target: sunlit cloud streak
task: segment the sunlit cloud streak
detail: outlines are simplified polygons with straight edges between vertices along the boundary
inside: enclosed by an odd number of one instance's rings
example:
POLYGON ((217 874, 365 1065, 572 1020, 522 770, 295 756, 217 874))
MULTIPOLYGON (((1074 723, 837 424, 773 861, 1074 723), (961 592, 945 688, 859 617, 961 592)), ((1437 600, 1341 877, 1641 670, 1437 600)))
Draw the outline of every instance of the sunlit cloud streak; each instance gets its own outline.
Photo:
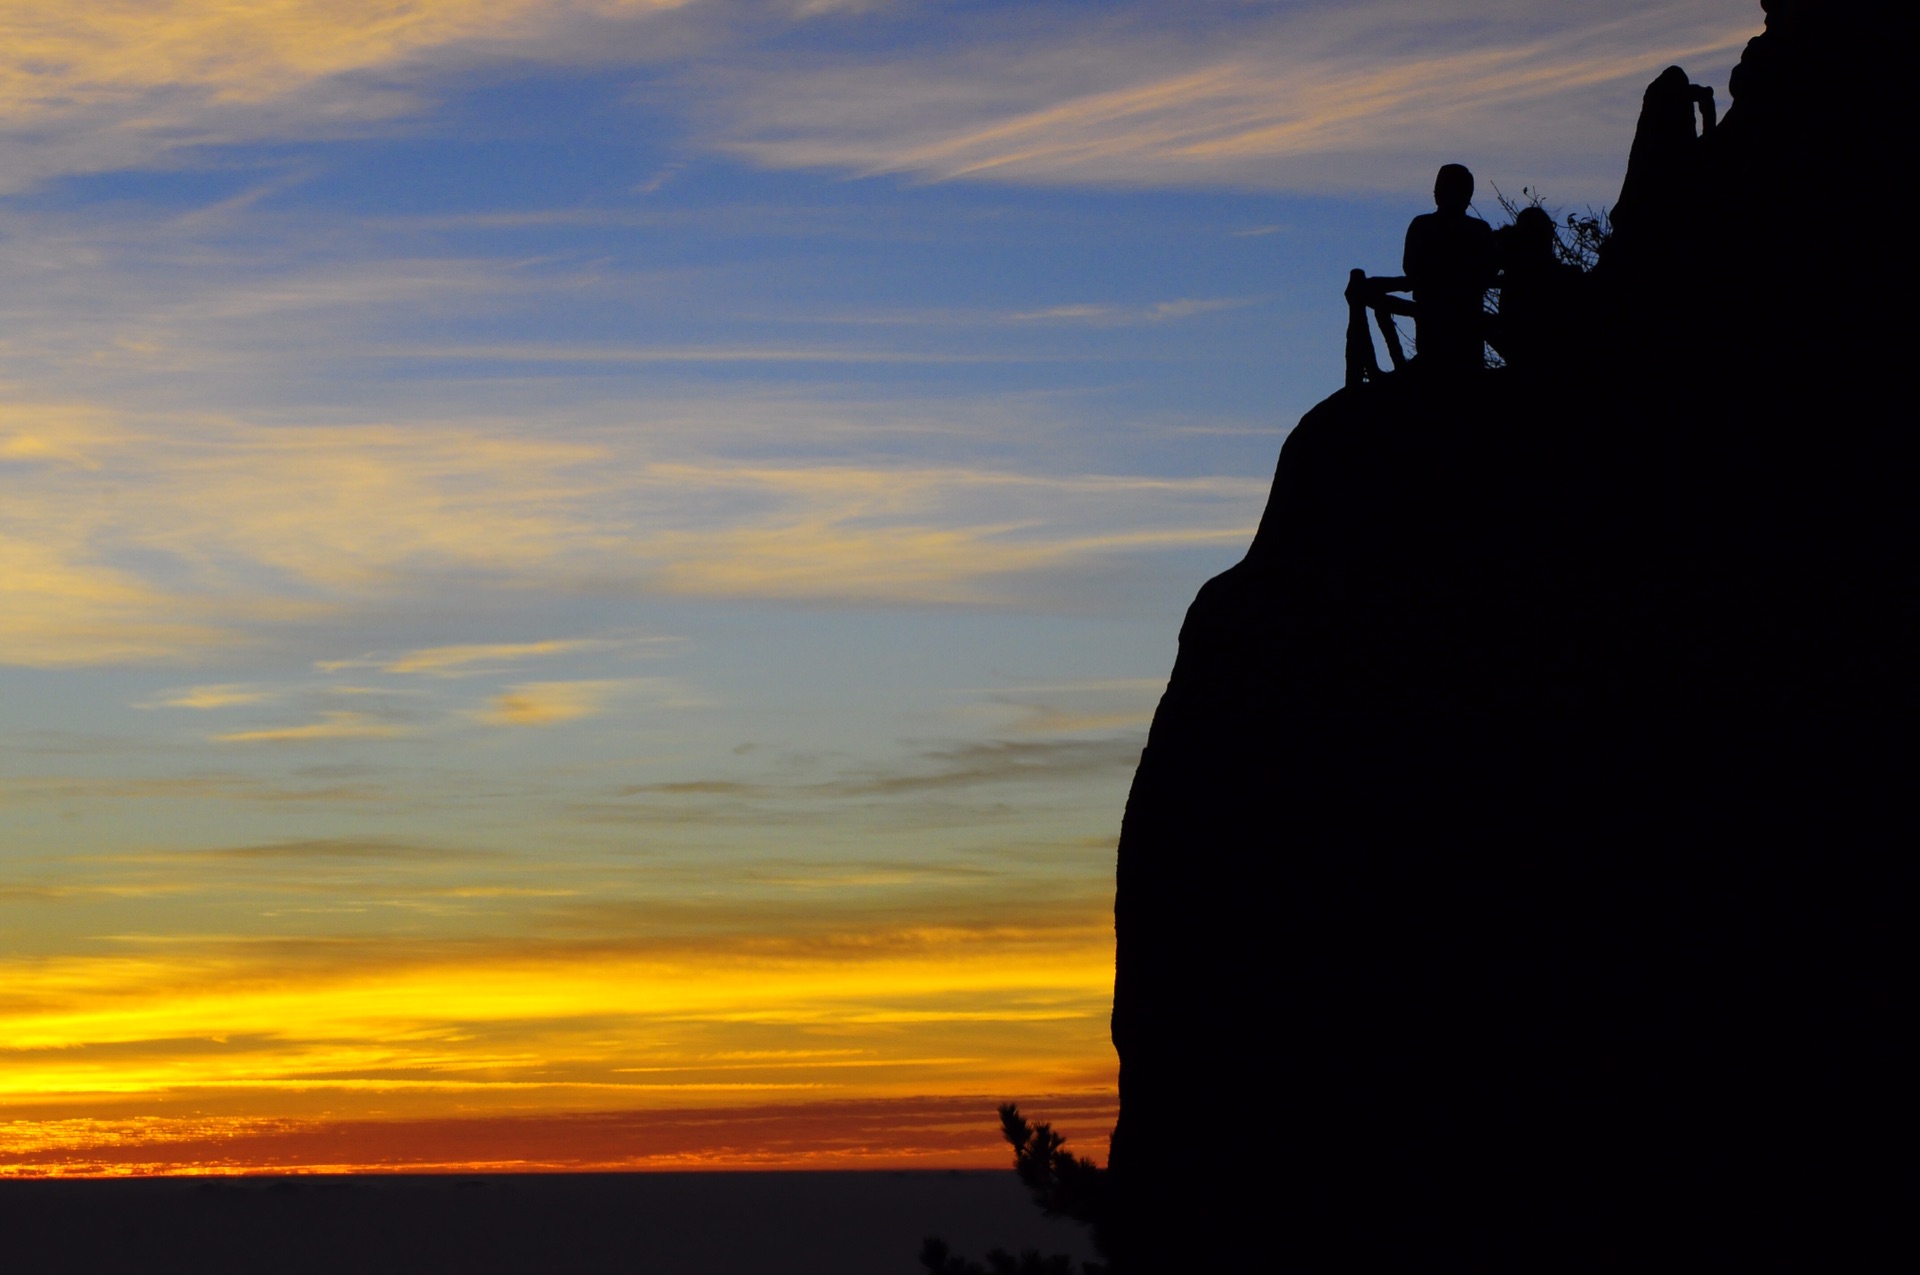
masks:
POLYGON ((371 0, 299 0, 241 7, 212 0, 96 0, 83 6, 47 6, 28 0, 9 0, 0 10, 0 183, 16 189, 54 175, 153 165, 181 148, 266 138, 347 135, 423 109, 422 93, 397 74, 431 58, 597 60, 592 35, 609 24, 681 8, 684 0, 410 0, 400 5, 371 0))
MULTIPOLYGON (((0 546, 16 603, 0 621, 0 661, 32 665, 193 659, 206 650, 266 641, 278 629, 346 615, 431 579, 458 576, 506 590, 589 584, 694 596, 1006 604, 1005 580, 1122 554, 1244 542, 1264 483, 1249 479, 1030 474, 954 465, 781 463, 664 459, 647 452, 644 434, 600 428, 561 435, 462 425, 258 426, 231 419, 108 420, 91 409, 17 404, 0 413, 0 444, 14 453, 15 495, 0 513, 0 546)), ((347 714, 293 728, 312 738, 360 729, 363 719, 347 714)))
POLYGON ((226 732, 212 737, 222 743, 282 743, 345 739, 385 739, 396 738, 412 733, 409 727, 367 714, 347 711, 325 713, 318 721, 288 726, 226 732))
POLYGON ((564 655, 603 646, 604 642, 588 639, 550 639, 541 641, 514 643, 472 643, 418 649, 386 659, 332 660, 319 662, 317 668, 329 672, 352 668, 375 668, 392 674, 422 674, 439 677, 459 677, 475 675, 501 665, 539 658, 564 655))
POLYGON ((914 351, 813 346, 662 346, 615 348, 578 346, 562 347, 529 344, 431 347, 389 346, 376 351, 378 357, 439 362, 598 364, 738 364, 879 365, 894 364, 923 365, 1033 362, 1036 356, 1001 353, 960 353, 945 351, 914 351))
POLYGON ((214 710, 256 704, 273 698, 273 691, 243 685, 212 685, 192 687, 172 693, 137 706, 176 708, 200 710, 214 710))
POLYGON ((1237 309, 1259 303, 1257 298, 1181 298, 1145 306, 1122 306, 1098 303, 1074 303, 1015 313, 1009 316, 1015 322, 1051 321, 1081 322, 1100 326, 1161 323, 1220 311, 1237 309))
POLYGON ((601 714, 617 701, 646 695, 668 706, 684 707, 701 703, 700 698, 670 679, 629 679, 532 682, 514 684, 490 698, 486 706, 471 716, 486 725, 523 727, 555 725, 601 714))

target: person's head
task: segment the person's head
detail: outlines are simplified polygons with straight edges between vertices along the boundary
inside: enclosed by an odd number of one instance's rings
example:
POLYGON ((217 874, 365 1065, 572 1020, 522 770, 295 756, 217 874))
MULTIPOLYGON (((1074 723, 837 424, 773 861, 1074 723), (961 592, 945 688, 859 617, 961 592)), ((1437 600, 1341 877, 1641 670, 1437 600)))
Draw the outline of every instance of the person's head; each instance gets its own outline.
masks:
POLYGON ((1555 226, 1551 216, 1539 206, 1528 206, 1517 213, 1512 227, 1513 237, 1519 256, 1523 258, 1551 257, 1555 234, 1555 226))
POLYGON ((1433 193, 1436 205, 1441 212, 1464 213, 1471 201, 1474 191, 1474 179, 1470 171, 1462 164, 1450 163, 1441 167, 1436 177, 1433 193))

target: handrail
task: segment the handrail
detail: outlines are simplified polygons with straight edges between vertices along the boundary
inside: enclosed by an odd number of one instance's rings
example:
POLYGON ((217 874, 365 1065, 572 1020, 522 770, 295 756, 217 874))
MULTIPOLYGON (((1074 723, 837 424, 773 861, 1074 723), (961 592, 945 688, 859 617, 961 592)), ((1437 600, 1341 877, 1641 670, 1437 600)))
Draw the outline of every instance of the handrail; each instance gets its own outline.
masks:
POLYGON ((1393 371, 1401 371, 1407 366, 1407 359, 1391 315, 1393 310, 1385 294, 1367 286, 1369 281, 1364 269, 1351 269, 1345 296, 1349 305, 1349 317, 1346 335, 1346 385, 1351 387, 1380 379, 1383 374, 1367 327, 1366 312, 1372 310, 1386 345, 1393 371))

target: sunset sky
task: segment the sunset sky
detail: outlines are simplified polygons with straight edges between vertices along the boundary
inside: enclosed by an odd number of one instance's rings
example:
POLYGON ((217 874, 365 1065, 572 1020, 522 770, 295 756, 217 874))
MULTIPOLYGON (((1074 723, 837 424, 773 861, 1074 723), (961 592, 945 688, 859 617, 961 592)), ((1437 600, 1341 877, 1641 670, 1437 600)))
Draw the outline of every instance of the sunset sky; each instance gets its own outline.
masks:
POLYGON ((1125 795, 1193 591, 1245 551, 1286 429, 1339 383, 1346 269, 1397 272, 1402 231, 1450 159, 1511 194, 1532 185, 1564 211, 1614 198, 1644 84, 1671 61, 1718 88, 1762 16, 1753 0, 986 3, 685 0, 0 0, 0 1174, 170 1170, 1000 1164, 991 1102, 1013 1097, 1100 1156, 1113 1114, 1111 869, 1125 795))

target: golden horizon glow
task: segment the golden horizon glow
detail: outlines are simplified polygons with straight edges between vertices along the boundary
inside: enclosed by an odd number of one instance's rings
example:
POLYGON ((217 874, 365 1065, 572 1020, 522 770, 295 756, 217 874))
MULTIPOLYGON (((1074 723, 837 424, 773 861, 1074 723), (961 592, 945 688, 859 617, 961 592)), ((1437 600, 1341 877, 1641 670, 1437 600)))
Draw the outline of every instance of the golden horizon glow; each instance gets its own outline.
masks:
POLYGON ((772 1123, 805 1123, 810 1103, 896 1104, 954 1092, 1071 1095, 1076 1102, 1111 1103, 1114 1074, 1087 1061, 1102 1054, 1111 987, 1111 932, 1093 918, 1078 928, 922 927, 774 940, 746 936, 658 945, 453 945, 436 957, 392 941, 363 949, 188 935, 119 941, 127 955, 11 960, 0 973, 0 1176, 221 1172, 400 1171, 363 1146, 383 1128, 407 1151, 405 1171, 732 1167, 987 1166, 997 1161, 988 1103, 946 1143, 727 1150, 650 1144, 642 1116, 715 1103, 801 1103, 772 1123), (536 1157, 435 1158, 419 1131, 450 1119, 508 1146, 531 1118, 589 1119, 631 1124, 617 1156, 592 1139, 536 1157), (311 1134, 336 1160, 247 1159, 248 1140, 261 1132, 311 1134), (352 1124, 364 1152, 349 1164, 322 1133, 352 1124), (203 1143, 225 1148, 216 1164, 203 1143))

